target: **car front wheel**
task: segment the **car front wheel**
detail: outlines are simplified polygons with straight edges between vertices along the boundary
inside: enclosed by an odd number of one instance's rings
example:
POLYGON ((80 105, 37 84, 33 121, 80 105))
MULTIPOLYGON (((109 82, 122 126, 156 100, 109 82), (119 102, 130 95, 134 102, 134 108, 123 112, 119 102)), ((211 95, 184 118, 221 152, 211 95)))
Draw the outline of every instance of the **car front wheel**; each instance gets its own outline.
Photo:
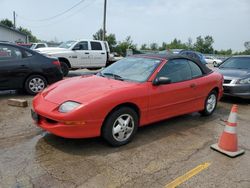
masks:
POLYGON ((103 126, 102 131, 102 135, 105 140, 110 144, 113 146, 120 146, 126 144, 131 141, 135 134, 137 130, 138 126, 138 116, 136 112, 132 109, 128 107, 122 107, 111 113, 106 120, 103 126))
POLYGON ((28 77, 25 82, 25 88, 26 92, 32 95, 34 95, 42 91, 47 86, 47 82, 45 78, 43 76, 39 75, 33 75, 29 77, 28 77))
POLYGON ((69 72, 69 66, 67 65, 68 64, 63 61, 60 61, 61 65, 61 69, 63 73, 63 76, 67 76, 69 72))
POLYGON ((210 92, 205 101, 204 108, 204 110, 200 112, 202 115, 207 116, 212 115, 217 105, 217 103, 218 93, 214 90, 210 92))

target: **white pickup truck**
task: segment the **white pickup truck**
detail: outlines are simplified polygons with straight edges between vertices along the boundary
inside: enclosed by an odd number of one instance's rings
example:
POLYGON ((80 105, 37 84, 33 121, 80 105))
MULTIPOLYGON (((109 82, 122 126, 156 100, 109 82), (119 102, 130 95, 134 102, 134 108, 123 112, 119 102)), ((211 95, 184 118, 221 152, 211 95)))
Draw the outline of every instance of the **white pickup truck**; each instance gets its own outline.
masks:
POLYGON ((81 39, 83 40, 68 41, 61 44, 60 46, 52 48, 40 48, 35 50, 47 56, 57 57, 59 60, 61 64, 62 70, 65 77, 68 73, 70 69, 78 69, 82 68, 95 69, 101 68, 106 66, 108 62, 110 51, 108 44, 106 41, 91 40, 87 39, 81 39))

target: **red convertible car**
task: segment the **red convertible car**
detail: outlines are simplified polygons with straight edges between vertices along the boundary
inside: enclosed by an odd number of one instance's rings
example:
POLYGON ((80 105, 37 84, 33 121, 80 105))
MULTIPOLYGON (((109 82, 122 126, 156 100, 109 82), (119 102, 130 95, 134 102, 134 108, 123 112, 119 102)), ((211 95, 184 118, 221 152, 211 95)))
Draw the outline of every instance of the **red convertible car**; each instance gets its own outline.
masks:
POLYGON ((113 146, 119 146, 127 143, 132 140, 139 126, 143 126, 155 122, 172 117, 197 111, 204 115, 211 115, 214 111, 218 101, 221 97, 223 93, 223 76, 219 73, 213 72, 200 62, 183 56, 159 55, 141 55, 125 58, 115 63, 101 71, 95 75, 91 75, 71 78, 56 83, 47 88, 42 92, 34 97, 33 104, 32 116, 38 126, 56 135, 67 138, 84 138, 101 136, 113 146))

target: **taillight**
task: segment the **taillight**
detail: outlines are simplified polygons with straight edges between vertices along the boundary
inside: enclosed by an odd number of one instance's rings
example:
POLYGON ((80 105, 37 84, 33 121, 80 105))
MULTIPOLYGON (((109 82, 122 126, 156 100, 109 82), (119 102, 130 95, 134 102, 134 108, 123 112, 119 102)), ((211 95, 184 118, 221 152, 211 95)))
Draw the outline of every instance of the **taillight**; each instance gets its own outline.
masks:
POLYGON ((52 63, 58 67, 59 69, 61 66, 61 65, 59 61, 53 61, 52 63))

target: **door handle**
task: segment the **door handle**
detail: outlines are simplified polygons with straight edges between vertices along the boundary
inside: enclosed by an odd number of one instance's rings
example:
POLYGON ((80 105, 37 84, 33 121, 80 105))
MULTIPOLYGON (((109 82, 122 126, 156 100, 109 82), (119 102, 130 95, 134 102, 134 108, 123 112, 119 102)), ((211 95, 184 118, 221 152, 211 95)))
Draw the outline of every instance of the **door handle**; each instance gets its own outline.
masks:
POLYGON ((101 54, 105 54, 103 51, 101 54))
POLYGON ((85 54, 89 54, 89 52, 85 52, 85 54))
POLYGON ((192 88, 196 88, 196 84, 192 83, 194 84, 190 84, 191 89, 192 88))

